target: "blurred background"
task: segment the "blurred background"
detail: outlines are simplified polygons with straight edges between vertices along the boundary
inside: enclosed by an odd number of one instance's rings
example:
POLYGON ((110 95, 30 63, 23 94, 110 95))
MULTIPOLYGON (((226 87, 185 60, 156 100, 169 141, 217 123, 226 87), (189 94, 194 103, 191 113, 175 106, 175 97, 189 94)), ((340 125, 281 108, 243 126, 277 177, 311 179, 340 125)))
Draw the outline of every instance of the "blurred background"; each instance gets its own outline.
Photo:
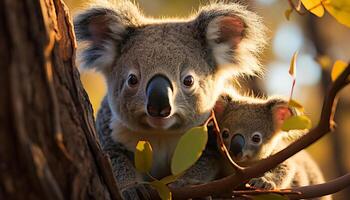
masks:
MULTIPOLYGON (((243 78, 242 91, 247 92, 252 92, 256 95, 282 95, 289 96, 292 80, 288 73, 290 60, 294 52, 298 49, 299 53, 297 64, 297 77, 296 86, 293 97, 304 105, 307 115, 312 119, 313 124, 317 124, 321 110, 324 93, 331 82, 330 71, 334 61, 339 59, 350 62, 350 29, 340 24, 333 18, 327 14, 320 19, 309 13, 301 16, 293 12, 288 22, 283 13, 290 7, 287 0, 256 0, 240 1, 263 17, 265 25, 269 28, 269 43, 261 59, 266 67, 264 79, 248 78, 243 78)), ((341 93, 335 120, 339 127, 336 132, 328 135, 307 149, 318 163, 325 175, 327 181, 350 171, 350 86, 341 93)), ((187 16, 194 11, 201 5, 208 3, 207 1, 189 0, 136 0, 146 16, 157 17, 176 17, 187 16)), ((81 78, 84 86, 88 93, 94 109, 95 114, 106 91, 104 80, 100 74, 93 72, 81 72, 81 78)), ((65 0, 73 17, 75 12, 85 7, 84 0, 65 0)), ((334 199, 350 199, 350 188, 336 194, 334 199)))

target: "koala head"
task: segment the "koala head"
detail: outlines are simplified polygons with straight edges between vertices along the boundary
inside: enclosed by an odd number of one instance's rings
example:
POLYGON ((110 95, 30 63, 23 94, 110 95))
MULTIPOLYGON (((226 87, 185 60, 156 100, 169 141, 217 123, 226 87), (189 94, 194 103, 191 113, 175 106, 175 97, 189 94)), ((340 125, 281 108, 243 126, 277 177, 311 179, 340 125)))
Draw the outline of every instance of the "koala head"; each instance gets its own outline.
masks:
POLYGON ((273 97, 266 100, 250 98, 243 98, 239 100, 232 100, 230 97, 224 96, 217 103, 214 110, 215 110, 220 128, 220 130, 226 146, 229 150, 232 157, 235 161, 241 164, 249 164, 258 160, 268 157, 272 152, 284 136, 281 130, 282 123, 296 112, 288 106, 288 101, 277 97, 273 97))
POLYGON ((103 73, 107 82, 108 91, 107 95, 114 119, 120 121, 129 129, 133 131, 150 132, 183 132, 192 127, 203 123, 208 116, 223 88, 223 84, 233 77, 242 74, 256 74, 262 72, 257 57, 264 44, 264 29, 257 15, 249 11, 243 6, 233 3, 227 4, 221 3, 213 4, 200 8, 198 12, 186 19, 154 19, 145 17, 136 6, 128 1, 119 1, 113 4, 98 3, 76 16, 74 22, 75 30, 80 50, 79 58, 82 67, 95 69, 103 73))

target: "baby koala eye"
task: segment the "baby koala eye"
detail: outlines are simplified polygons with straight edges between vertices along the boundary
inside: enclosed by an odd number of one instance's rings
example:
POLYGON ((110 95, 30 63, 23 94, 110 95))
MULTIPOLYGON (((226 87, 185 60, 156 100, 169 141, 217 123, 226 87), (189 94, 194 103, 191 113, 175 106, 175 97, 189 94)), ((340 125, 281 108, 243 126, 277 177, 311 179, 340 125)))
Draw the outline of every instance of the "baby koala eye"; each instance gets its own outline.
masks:
POLYGON ((251 138, 251 140, 253 143, 258 145, 262 143, 262 134, 258 132, 257 132, 253 133, 253 134, 251 138))
POLYGON ((183 80, 183 82, 184 86, 189 87, 193 86, 194 82, 194 77, 191 75, 187 75, 183 80))
POLYGON ((133 87, 137 85, 138 83, 138 79, 136 75, 132 74, 131 73, 128 77, 127 82, 130 87, 133 87))
POLYGON ((226 129, 224 129, 221 134, 222 134, 222 138, 225 139, 227 139, 229 136, 229 131, 226 129))

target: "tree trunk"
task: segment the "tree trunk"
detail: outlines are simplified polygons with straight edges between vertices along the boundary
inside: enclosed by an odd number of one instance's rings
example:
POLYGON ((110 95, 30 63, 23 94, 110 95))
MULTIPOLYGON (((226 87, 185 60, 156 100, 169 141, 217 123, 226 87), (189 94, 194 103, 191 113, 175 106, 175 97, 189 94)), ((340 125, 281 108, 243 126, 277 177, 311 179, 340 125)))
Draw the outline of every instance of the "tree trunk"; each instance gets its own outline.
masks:
POLYGON ((71 22, 65 5, 59 0, 0 0, 0 84, 1 88, 0 97, 0 199, 48 199, 52 200, 71 199, 121 199, 108 161, 97 142, 91 105, 79 79, 79 75, 74 63, 76 45, 71 22))

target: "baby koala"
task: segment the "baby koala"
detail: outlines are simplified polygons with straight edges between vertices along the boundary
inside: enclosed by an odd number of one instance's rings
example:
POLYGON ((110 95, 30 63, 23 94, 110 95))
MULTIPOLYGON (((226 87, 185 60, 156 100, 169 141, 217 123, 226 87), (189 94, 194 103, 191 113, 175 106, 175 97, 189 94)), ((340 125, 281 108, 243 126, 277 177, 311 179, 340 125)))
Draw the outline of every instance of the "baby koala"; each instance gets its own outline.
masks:
MULTIPOLYGON (((283 149, 298 137, 302 136, 305 132, 301 130, 284 132, 281 129, 283 122, 290 117, 297 114, 296 110, 288 105, 288 101, 278 97, 271 97, 267 99, 260 99, 248 97, 231 98, 230 95, 222 95, 216 104, 214 109, 224 142, 233 160, 242 166, 248 166, 277 152, 283 149)), ((286 188, 317 184, 324 182, 324 178, 317 165, 306 151, 301 151, 276 167, 270 171, 266 172, 262 177, 252 179, 248 182, 252 187, 267 189, 286 188)), ((234 173, 225 158, 224 163, 223 175, 225 176, 234 173)))

